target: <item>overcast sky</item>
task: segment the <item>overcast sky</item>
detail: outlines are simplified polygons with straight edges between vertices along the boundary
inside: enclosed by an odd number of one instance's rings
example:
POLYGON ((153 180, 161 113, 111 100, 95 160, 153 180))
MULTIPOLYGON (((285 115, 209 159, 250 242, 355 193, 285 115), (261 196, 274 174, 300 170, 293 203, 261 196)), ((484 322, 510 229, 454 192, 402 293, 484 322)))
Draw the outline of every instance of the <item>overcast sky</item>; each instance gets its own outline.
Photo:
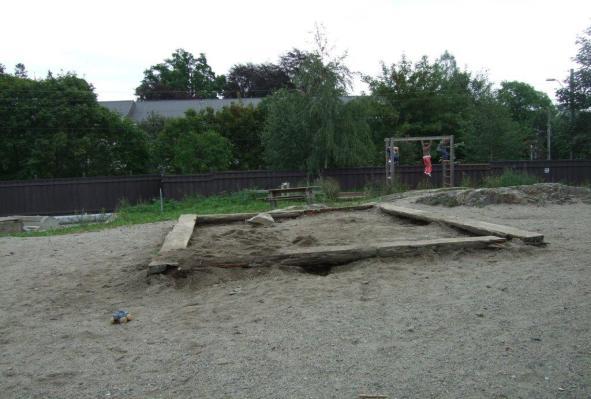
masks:
MULTIPOLYGON (((0 61, 11 70, 18 61, 25 64, 30 76, 45 77, 47 71, 74 71, 94 84, 100 100, 132 99, 145 69, 169 56, 178 47, 196 54, 203 52, 217 74, 226 73, 232 64, 248 62, 275 62, 280 54, 291 48, 311 48, 315 23, 323 24, 330 40, 338 51, 348 50, 348 64, 352 70, 374 75, 379 73, 381 60, 388 64, 398 61, 403 53, 414 61, 424 54, 434 59, 446 50, 455 55, 459 65, 475 72, 486 72, 492 81, 515 80, 524 81, 552 96, 558 84, 544 81, 550 77, 565 79, 576 51, 575 37, 591 24, 591 1, 587 0, 479 0, 465 1, 407 0, 323 1, 319 0, 275 1, 268 0, 168 1, 105 0, 96 2, 54 0, 50 1, 3 2, 0 29, 0 61)), ((359 83, 354 86, 357 94, 366 88, 359 83)))

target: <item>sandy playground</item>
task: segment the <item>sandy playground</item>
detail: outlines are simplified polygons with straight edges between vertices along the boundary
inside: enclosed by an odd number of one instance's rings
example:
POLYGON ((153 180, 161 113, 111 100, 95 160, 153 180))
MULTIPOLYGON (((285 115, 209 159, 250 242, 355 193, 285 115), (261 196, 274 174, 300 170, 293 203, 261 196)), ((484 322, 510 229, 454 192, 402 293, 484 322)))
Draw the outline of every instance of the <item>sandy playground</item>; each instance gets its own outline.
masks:
MULTIPOLYGON (((547 247, 530 247, 513 241, 503 249, 472 250, 395 259, 370 259, 335 268, 326 276, 304 273, 294 268, 267 268, 244 270, 207 270, 182 278, 160 275, 146 278, 146 267, 173 223, 149 224, 75 235, 32 238, 0 238, 0 398, 356 398, 361 394, 380 394, 392 398, 586 398, 591 396, 591 205, 579 202, 560 205, 491 205, 481 208, 458 206, 436 210, 545 233, 547 247), (117 309, 128 309, 136 318, 127 325, 109 325, 110 313, 117 309)), ((382 239, 406 226, 409 237, 437 234, 458 234, 442 227, 392 224, 370 212, 350 214, 332 214, 307 233, 294 233, 286 223, 278 244, 345 239, 354 232, 359 240, 382 239)), ((219 226, 207 232, 209 238, 238 243, 227 251, 246 249, 250 243, 244 230, 219 226)), ((395 202, 407 206, 414 198, 399 198, 395 202)), ((429 209, 433 206, 411 203, 412 207, 429 209)))

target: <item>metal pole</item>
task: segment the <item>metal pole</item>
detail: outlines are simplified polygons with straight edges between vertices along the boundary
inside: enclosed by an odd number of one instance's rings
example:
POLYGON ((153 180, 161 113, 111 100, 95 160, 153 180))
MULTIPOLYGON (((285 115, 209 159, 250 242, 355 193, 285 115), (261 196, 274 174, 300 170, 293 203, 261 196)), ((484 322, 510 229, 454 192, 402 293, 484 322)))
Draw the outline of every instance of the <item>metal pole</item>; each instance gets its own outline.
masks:
POLYGON ((449 140, 450 149, 449 158, 450 158, 449 163, 450 183, 450 187, 455 187, 454 181, 455 179, 455 172, 454 163, 455 159, 454 142, 454 135, 450 135, 449 140))
POLYGON ((574 157, 574 71, 571 67, 570 71, 569 84, 569 97, 570 119, 570 159, 572 160, 574 157))
POLYGON ((550 108, 548 108, 547 123, 547 160, 551 160, 551 113, 550 108))

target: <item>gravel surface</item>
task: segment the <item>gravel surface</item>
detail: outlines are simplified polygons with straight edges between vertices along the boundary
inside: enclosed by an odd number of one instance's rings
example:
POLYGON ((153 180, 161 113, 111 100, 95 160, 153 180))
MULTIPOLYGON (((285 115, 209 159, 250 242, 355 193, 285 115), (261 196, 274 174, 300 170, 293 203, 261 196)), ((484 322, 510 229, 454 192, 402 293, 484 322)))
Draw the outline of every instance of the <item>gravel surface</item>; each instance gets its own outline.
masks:
POLYGON ((385 394, 390 398, 586 398, 591 396, 591 206, 583 204, 538 206, 492 205, 482 209, 465 207, 445 208, 446 212, 543 232, 549 245, 541 248, 509 243, 506 248, 439 254, 432 253, 412 258, 367 260, 336 268, 325 277, 288 270, 212 271, 181 280, 159 275, 147 280, 144 268, 159 246, 172 223, 149 224, 82 234, 37 238, 0 238, 0 398, 356 398, 363 393, 385 394), (109 325, 111 311, 128 309, 136 319, 125 325, 109 325))

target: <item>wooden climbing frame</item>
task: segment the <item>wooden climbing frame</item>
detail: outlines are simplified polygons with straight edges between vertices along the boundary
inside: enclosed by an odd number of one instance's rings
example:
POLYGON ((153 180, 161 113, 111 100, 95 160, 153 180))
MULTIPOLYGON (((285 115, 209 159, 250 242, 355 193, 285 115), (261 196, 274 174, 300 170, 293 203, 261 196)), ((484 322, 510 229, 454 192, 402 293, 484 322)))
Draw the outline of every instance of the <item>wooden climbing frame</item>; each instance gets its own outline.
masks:
POLYGON ((442 160, 442 181, 443 187, 454 187, 454 162, 455 158, 454 143, 454 135, 450 135, 446 136, 435 136, 413 137, 391 137, 385 139, 385 147, 386 161, 385 165, 386 181, 389 185, 394 181, 396 174, 396 167, 393 156, 393 149, 396 143, 402 142, 423 141, 443 141, 447 140, 449 144, 449 160, 442 160), (388 149, 392 149, 389 152, 388 149))

